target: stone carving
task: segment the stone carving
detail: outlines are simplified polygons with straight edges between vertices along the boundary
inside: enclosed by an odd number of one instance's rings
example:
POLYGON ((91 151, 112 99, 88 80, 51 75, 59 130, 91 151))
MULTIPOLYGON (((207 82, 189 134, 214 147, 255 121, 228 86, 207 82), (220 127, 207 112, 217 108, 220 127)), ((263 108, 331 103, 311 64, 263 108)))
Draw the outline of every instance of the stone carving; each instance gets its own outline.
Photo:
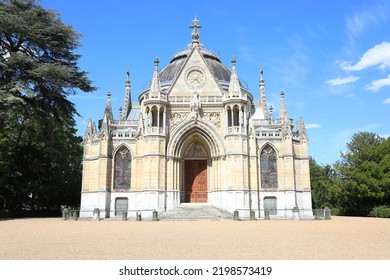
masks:
POLYGON ((206 115, 206 119, 212 123, 214 125, 218 127, 222 127, 221 126, 220 114, 219 113, 211 112, 212 113, 207 113, 206 115))
POLYGON ((171 130, 179 124, 183 122, 187 117, 188 113, 172 113, 171 116, 170 124, 171 130))
POLYGON ((207 157, 207 154, 203 146, 198 142, 193 142, 187 149, 184 156, 186 157, 197 158, 202 158, 207 157))

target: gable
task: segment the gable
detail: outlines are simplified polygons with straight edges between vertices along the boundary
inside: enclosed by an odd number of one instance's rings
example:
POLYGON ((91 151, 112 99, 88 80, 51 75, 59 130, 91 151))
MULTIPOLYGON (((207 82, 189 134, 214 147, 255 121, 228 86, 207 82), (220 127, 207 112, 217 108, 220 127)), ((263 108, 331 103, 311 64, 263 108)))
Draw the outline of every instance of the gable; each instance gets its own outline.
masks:
POLYGON ((211 72, 209 67, 210 63, 208 64, 203 57, 198 48, 193 48, 191 52, 185 62, 175 81, 173 83, 168 94, 172 97, 177 96, 193 96, 194 92, 198 92, 200 96, 222 96, 221 90, 214 76, 214 73, 211 72))

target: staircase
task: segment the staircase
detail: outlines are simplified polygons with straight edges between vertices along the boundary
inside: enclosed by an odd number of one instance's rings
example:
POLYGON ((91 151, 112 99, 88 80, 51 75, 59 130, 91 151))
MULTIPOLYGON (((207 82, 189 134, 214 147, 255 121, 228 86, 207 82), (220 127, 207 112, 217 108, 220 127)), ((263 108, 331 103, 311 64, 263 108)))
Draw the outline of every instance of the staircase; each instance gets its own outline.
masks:
POLYGON ((233 219, 233 215, 229 213, 222 210, 216 208, 209 204, 205 203, 183 203, 175 209, 170 210, 166 212, 159 213, 159 219, 162 220, 210 220, 229 219, 233 219))

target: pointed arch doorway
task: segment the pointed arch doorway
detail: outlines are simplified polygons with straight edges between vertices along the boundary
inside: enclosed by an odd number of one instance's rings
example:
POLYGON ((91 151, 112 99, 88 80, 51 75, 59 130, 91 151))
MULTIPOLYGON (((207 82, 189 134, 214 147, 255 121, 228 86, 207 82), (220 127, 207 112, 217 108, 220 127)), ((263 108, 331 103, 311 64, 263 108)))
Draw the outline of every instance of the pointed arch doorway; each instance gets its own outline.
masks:
POLYGON ((184 203, 206 203, 208 198, 208 187, 207 160, 208 156, 206 151, 203 145, 199 141, 194 141, 188 146, 184 155, 184 203))

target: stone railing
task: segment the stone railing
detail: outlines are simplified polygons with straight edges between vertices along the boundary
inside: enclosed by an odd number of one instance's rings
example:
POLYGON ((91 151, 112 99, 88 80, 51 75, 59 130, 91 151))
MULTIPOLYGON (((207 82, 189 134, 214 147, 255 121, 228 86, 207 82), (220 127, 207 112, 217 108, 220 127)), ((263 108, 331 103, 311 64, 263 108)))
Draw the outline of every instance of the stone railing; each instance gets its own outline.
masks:
POLYGON ((155 101, 160 100, 167 101, 167 95, 163 93, 162 93, 158 96, 150 96, 150 94, 148 93, 144 95, 144 99, 145 97, 144 101, 157 100, 155 101))
MULTIPOLYGON (((265 125, 280 125, 284 123, 284 119, 283 118, 280 118, 276 119, 269 119, 253 120, 253 124, 256 126, 265 125)), ((293 120, 291 119, 287 119, 289 120, 288 124, 292 125, 293 124, 293 120)))
MULTIPOLYGON (((191 96, 170 96, 169 99, 170 103, 189 103, 192 101, 193 97, 191 96)), ((222 101, 222 96, 204 96, 200 97, 200 100, 202 104, 223 102, 222 101)))
POLYGON ((230 134, 246 134, 246 128, 243 126, 231 126, 227 128, 227 133, 230 134))
POLYGON ((138 126, 139 122, 138 120, 114 120, 116 121, 111 121, 110 124, 118 126, 138 126))
POLYGON ((279 131, 256 131, 256 136, 262 138, 260 137, 269 138, 280 138, 281 136, 281 132, 279 131))
POLYGON ((135 138, 137 133, 134 131, 130 132, 114 131, 111 134, 111 135, 114 139, 117 138, 135 138))
POLYGON ((161 127, 146 127, 145 132, 146 135, 158 135, 165 134, 165 128, 161 127))

